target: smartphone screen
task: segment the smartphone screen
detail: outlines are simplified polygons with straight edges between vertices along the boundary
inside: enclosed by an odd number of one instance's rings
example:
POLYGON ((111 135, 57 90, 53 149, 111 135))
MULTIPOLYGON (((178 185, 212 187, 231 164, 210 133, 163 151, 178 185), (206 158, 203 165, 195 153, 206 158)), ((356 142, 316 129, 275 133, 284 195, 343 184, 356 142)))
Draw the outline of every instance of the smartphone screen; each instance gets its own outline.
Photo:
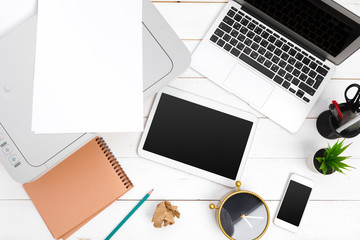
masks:
POLYGON ((299 226, 302 217, 312 189, 312 188, 301 184, 292 180, 290 181, 281 206, 278 213, 277 218, 296 226, 299 226))

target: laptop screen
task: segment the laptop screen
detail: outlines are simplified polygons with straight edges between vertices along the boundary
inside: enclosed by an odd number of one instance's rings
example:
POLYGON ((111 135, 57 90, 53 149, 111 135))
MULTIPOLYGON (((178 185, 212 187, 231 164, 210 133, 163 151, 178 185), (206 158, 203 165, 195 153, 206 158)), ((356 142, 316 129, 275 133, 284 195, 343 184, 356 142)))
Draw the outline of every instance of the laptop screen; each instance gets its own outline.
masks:
POLYGON ((246 0, 246 2, 250 4, 286 27, 304 38, 321 49, 329 55, 335 58, 336 57, 360 36, 360 24, 343 14, 344 10, 342 7, 336 4, 338 10, 319 0, 265 0, 246 0))

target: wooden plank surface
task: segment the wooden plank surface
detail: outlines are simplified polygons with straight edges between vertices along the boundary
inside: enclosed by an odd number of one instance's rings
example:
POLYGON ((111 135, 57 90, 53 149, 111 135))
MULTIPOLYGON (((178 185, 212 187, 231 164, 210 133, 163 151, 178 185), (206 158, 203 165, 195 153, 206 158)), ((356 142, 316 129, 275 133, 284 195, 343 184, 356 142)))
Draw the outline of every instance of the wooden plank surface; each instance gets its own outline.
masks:
MULTIPOLYGON (((226 239, 216 224, 214 211, 209 209, 209 204, 217 202, 211 201, 172 201, 172 204, 178 206, 181 214, 180 219, 175 219, 175 224, 161 229, 155 229, 152 225, 151 220, 157 204, 159 200, 150 200, 145 203, 121 229, 114 237, 114 239, 130 240, 145 239, 167 240, 200 239, 215 239, 217 240, 226 239)), ((348 217, 360 211, 360 201, 349 201, 345 202, 341 201, 310 201, 307 210, 306 214, 303 219, 302 227, 297 234, 293 234, 273 225, 272 218, 268 230, 262 239, 267 240, 286 240, 293 239, 302 240, 306 239, 313 240, 317 240, 321 239, 332 240, 359 239, 360 231, 359 226, 360 222, 358 218, 349 219, 348 217)), ((6 218, 0 217, 1 231, 0 239, 9 240, 15 239, 38 240, 44 240, 51 239, 51 235, 30 201, 2 201, 0 207, 0 211, 6 218)), ((117 201, 106 209, 72 236, 70 240, 86 239, 97 240, 104 239, 106 236, 127 213, 127 209, 130 209, 136 204, 131 201, 117 201)), ((271 216, 275 216, 274 215, 279 203, 278 201, 267 201, 270 211, 271 216)))
MULTIPOLYGON (((298 133, 291 134, 248 106, 245 102, 228 93, 190 68, 170 84, 173 87, 251 112, 259 118, 259 122, 247 165, 242 180, 242 188, 256 192, 266 200, 271 212, 271 221, 269 229, 262 239, 284 239, 319 240, 360 239, 360 221, 356 214, 360 211, 360 137, 348 141, 353 143, 348 152, 353 157, 348 163, 358 168, 344 175, 322 176, 310 171, 306 165, 306 159, 318 149, 326 146, 328 141, 317 134, 315 126, 317 116, 328 107, 329 102, 334 99, 343 102, 343 91, 350 83, 360 83, 360 50, 337 68, 337 72, 298 133), (291 173, 298 173, 314 180, 315 188, 299 233, 293 234, 274 226, 272 221, 287 180, 291 173)), ((113 239, 226 239, 216 225, 215 213, 208 208, 209 203, 216 203, 221 197, 232 189, 180 171, 137 157, 136 150, 141 133, 119 133, 117 134, 102 134, 134 183, 135 187, 77 232, 69 239, 103 239, 148 190, 155 187, 155 191, 149 199, 113 239), (162 229, 152 228, 151 219, 157 203, 165 199, 172 200, 173 204, 178 206, 182 215, 175 225, 162 229)), ((44 223, 21 186, 10 178, 2 166, 0 168, 0 240, 34 239, 39 240, 52 238, 44 223)), ((227 1, 215 0, 185 0, 177 1, 159 0, 154 3, 192 53, 210 26, 227 1)), ((0 9, 0 38, 36 12, 36 0, 13 0, 21 11, 10 15, 12 9, 0 9)), ((360 0, 336 0, 342 5, 360 15, 360 0)), ((153 98, 145 100, 144 121, 146 122, 153 98)))
MULTIPOLYGON (((307 159, 299 158, 291 159, 249 158, 241 180, 243 189, 253 191, 260 195, 266 200, 280 200, 289 176, 294 172, 314 180, 316 186, 313 192, 312 200, 360 200, 360 174, 355 170, 348 172, 347 175, 336 174, 324 177, 310 171, 306 164, 307 159)), ((120 199, 140 199, 148 190, 154 188, 157 190, 152 194, 152 198, 161 199, 194 200, 206 200, 219 199, 232 189, 187 173, 180 171, 140 158, 121 158, 119 160, 126 172, 133 182, 136 187, 120 199)), ((0 199, 5 199, 9 200, 13 199, 24 200, 29 199, 21 185, 14 182, 6 174, 5 170, 1 166, 0 171, 0 180, 2 184, 0 186, 0 199)), ((353 158, 348 161, 349 164, 360 169, 360 158, 353 158)))

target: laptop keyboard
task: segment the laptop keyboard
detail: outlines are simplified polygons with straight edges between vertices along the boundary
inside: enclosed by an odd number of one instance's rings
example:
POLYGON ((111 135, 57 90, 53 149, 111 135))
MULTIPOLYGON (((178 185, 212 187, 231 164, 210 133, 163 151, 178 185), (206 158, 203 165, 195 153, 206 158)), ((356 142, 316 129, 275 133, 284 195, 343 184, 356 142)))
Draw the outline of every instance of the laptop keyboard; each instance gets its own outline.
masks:
POLYGON ((233 7, 231 7, 218 27, 210 38, 212 42, 246 63, 254 68, 285 89, 291 94, 293 94, 306 103, 310 102, 311 98, 319 87, 330 68, 314 57, 293 44, 279 35, 244 12, 233 7))
POLYGON ((351 35, 354 35, 353 30, 345 24, 340 19, 336 17, 336 14, 332 15, 326 9, 322 10, 320 6, 328 1, 290 0, 267 0, 263 1, 255 0, 246 0, 246 2, 276 20, 280 22, 287 27, 305 38, 314 44, 320 47, 326 52, 333 56, 336 56, 347 47, 347 42, 352 38, 351 35))

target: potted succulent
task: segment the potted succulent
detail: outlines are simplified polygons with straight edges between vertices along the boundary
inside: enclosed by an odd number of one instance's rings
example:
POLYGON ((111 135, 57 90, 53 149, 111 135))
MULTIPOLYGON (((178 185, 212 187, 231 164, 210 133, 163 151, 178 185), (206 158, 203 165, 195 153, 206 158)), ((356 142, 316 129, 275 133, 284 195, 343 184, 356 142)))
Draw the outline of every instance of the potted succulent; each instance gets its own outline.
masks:
POLYGON ((336 171, 344 174, 343 170, 351 170, 348 168, 354 168, 344 163, 343 161, 351 157, 347 156, 338 156, 345 151, 350 144, 343 146, 344 141, 343 139, 340 143, 339 140, 332 146, 328 145, 328 147, 317 151, 314 156, 309 159, 309 164, 312 169, 316 172, 320 174, 328 175, 333 173, 336 171))

